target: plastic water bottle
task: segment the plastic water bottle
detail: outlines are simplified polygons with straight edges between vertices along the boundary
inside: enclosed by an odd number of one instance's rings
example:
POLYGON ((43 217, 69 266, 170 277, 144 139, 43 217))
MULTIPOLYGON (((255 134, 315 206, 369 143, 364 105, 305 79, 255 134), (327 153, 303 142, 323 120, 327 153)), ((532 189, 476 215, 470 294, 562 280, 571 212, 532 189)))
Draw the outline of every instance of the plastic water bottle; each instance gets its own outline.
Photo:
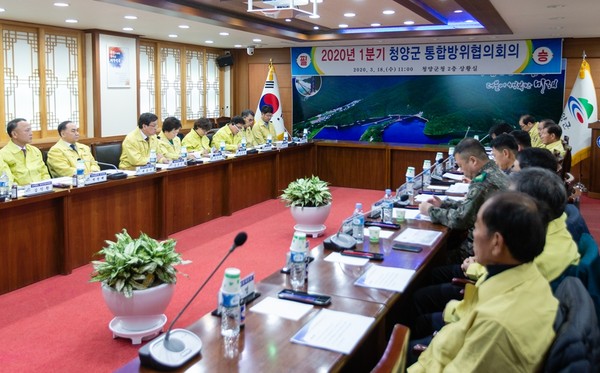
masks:
POLYGON ((266 142, 268 146, 271 146, 272 144, 272 137, 270 133, 268 136, 267 134, 267 138, 266 142))
POLYGON ((152 166, 156 167, 157 159, 156 151, 155 149, 151 149, 150 151, 149 162, 152 166))
POLYGON ((241 140, 241 148, 242 150, 246 150, 247 144, 247 140, 245 136, 243 136, 241 140))
POLYGON ((78 160, 76 166, 76 173, 77 177, 76 184, 77 187, 81 187, 85 186, 85 165, 83 160, 78 160))
POLYGON ((431 161, 429 160, 424 160, 423 165, 423 188, 425 188, 429 186, 431 182, 431 161))
POLYGON ((414 179, 415 171, 414 167, 409 167, 407 168, 406 177, 406 194, 408 195, 409 199, 409 204, 413 205, 414 203, 414 179))
POLYGON ((181 146, 180 153, 180 157, 185 160, 187 159, 188 155, 187 151, 187 147, 185 146, 181 146))
POLYGON ((225 337, 235 337, 239 335, 241 322, 240 317, 240 270, 236 268, 226 268, 222 287, 220 293, 219 306, 221 313, 221 335, 225 337))
POLYGON ((306 280, 306 253, 304 248, 298 248, 292 247, 290 254, 290 284, 294 290, 301 290, 306 280))
POLYGON ((391 189, 386 189, 381 209, 382 209, 382 221, 385 223, 393 223, 393 200, 392 196, 391 189))
POLYGON ((220 150, 222 153, 225 152, 225 143, 226 142, 222 141, 220 143, 220 150))
POLYGON ((357 242, 363 242, 364 238, 364 216, 362 208, 362 203, 358 202, 360 203, 356 203, 355 208, 353 215, 352 222, 352 235, 357 242))
POLYGON ((289 139, 289 137, 287 131, 284 131, 283 138, 283 143, 288 143, 289 139))
POLYGON ((302 142, 308 142, 308 129, 304 128, 306 129, 303 129, 302 142))
POLYGON ((435 163, 436 161, 434 173, 436 176, 441 178, 443 174, 444 168, 442 161, 443 161, 443 153, 441 152, 437 152, 436 154, 435 163))
POLYGON ((10 198, 9 193, 9 188, 8 183, 9 185, 9 179, 5 172, 2 172, 2 175, 0 175, 0 201, 4 201, 9 199, 10 198))
POLYGON ((448 160, 446 164, 447 168, 446 167, 447 171, 453 171, 455 168, 455 162, 454 153, 455 149, 454 147, 450 147, 448 153, 448 160))

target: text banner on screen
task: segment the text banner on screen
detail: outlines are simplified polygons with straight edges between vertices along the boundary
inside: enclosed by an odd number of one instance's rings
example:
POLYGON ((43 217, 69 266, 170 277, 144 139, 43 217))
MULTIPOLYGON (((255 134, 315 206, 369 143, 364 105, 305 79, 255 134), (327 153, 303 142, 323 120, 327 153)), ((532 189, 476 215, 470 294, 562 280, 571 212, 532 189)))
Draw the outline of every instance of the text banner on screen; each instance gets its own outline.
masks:
POLYGON ((327 47, 304 47, 292 48, 292 76, 327 75, 337 76, 384 75, 470 75, 493 74, 544 74, 561 72, 562 39, 531 40, 484 42, 373 46, 327 47))

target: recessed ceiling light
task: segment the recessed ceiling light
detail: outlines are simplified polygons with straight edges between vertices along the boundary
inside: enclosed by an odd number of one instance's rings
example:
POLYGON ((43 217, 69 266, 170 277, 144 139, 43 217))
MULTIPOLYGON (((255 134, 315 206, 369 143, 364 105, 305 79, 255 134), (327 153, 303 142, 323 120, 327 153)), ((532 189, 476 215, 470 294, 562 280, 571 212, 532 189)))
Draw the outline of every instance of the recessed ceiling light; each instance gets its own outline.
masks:
POLYGON ((69 5, 68 3, 62 2, 55 2, 53 5, 57 7, 68 7, 69 5))
POLYGON ((289 18, 286 18, 285 21, 286 22, 290 22, 293 21, 289 18))
POLYGON ((171 38, 176 38, 179 36, 176 34, 169 34, 168 37, 171 38))
POLYGON ((78 20, 74 19, 68 19, 64 21, 67 23, 78 23, 78 20))
POLYGON ((413 21, 407 20, 409 21, 405 21, 404 24, 407 25, 414 25, 415 22, 413 21))
POLYGON ((465 23, 472 23, 475 21, 471 20, 465 20, 465 23))
POLYGON ((124 18, 130 20, 134 20, 138 19, 138 17, 133 15, 128 15, 124 16, 124 18))
POLYGON ((205 43, 208 44, 212 44, 215 42, 212 40, 206 40, 205 43))
POLYGON ((0 8, 0 12, 5 12, 5 9, 4 8, 0 8))
POLYGON ((316 14, 312 14, 314 15, 310 15, 309 18, 313 19, 317 19, 320 18, 320 15, 316 14))
POLYGON ((356 15, 355 13, 347 12, 349 13, 344 13, 344 17, 349 17, 349 18, 357 16, 356 15))
POLYGON ((454 13, 458 14, 463 12, 463 10, 457 9, 459 10, 454 10, 454 13))
POLYGON ((224 36, 229 36, 229 33, 227 32, 220 32, 219 35, 224 36))
POLYGON ((384 10, 382 13, 386 15, 391 15, 395 14, 395 11, 393 10, 384 10))
POLYGON ((132 31, 135 30, 131 27, 123 27, 122 30, 125 31, 132 31))
POLYGON ((258 38, 254 38, 256 39, 252 39, 253 42, 258 43, 262 42, 262 40, 258 38))
POLYGON ((181 24, 183 25, 179 25, 178 28, 183 29, 189 29, 190 27, 189 25, 181 24))
POLYGON ((379 23, 373 23, 369 26, 374 27, 378 27, 382 25, 379 23))
POLYGON ((314 31, 315 30, 319 30, 320 29, 319 26, 313 26, 314 31))
POLYGON ((346 28, 349 26, 346 24, 339 24, 338 27, 341 28, 346 28))
POLYGON ((234 47, 236 48, 240 48, 243 46, 239 44, 235 44, 234 47))

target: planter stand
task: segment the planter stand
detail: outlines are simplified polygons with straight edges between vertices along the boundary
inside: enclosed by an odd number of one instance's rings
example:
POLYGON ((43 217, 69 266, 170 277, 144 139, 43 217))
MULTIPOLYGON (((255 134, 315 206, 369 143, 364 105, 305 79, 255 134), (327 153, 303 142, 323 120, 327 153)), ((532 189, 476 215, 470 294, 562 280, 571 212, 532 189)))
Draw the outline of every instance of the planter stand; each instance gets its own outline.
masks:
POLYGON ((148 340, 153 338, 162 332, 162 329, 167 320, 166 315, 162 314, 161 315, 147 316, 118 316, 112 319, 109 325, 109 327, 113 334, 113 339, 119 337, 131 339, 133 345, 138 345, 144 340, 148 340))
POLYGON ((326 227, 325 225, 318 225, 316 226, 300 224, 296 224, 294 227, 294 230, 300 232, 306 233, 307 236, 311 236, 314 238, 323 235, 324 231, 325 231, 326 227))

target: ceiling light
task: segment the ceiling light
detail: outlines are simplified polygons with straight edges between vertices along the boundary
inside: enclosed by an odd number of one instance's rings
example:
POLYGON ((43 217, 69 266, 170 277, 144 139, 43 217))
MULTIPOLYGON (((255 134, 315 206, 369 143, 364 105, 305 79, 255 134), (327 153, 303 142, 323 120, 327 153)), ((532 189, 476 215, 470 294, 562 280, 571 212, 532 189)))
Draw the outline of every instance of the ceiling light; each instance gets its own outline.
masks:
POLYGON ((379 23, 373 23, 369 26, 374 27, 378 27, 382 25, 379 23))
POLYGON ((239 44, 235 44, 234 47, 236 48, 240 48, 243 46, 239 44))
POLYGON ((181 24, 183 25, 179 25, 178 28, 183 29, 189 29, 190 27, 189 25, 181 24))
POLYGON ((391 15, 395 14, 395 11, 393 10, 384 10, 382 13, 386 15, 391 15))
POLYGON ((323 3, 323 0, 310 0, 311 3, 315 3, 316 2, 318 4, 323 3))
POLYGON ((0 12, 5 12, 6 10, 4 8, 0 8, 0 12))
POLYGON ((258 43, 262 42, 262 40, 258 38, 254 38, 256 39, 252 39, 253 42, 258 43))
POLYGON ((220 32, 219 35, 224 36, 229 36, 229 33, 227 32, 220 32))
POLYGON ((67 23, 78 23, 78 20, 74 19, 68 19, 64 21, 67 23))
POLYGON ((215 42, 211 40, 206 40, 205 43, 208 44, 212 44, 215 42))
POLYGON ((405 25, 414 25, 415 22, 413 21, 407 20, 409 21, 405 21, 404 24, 405 25))
POLYGON ((55 2, 53 5, 57 7, 68 7, 69 5, 68 3, 60 2, 55 2))
POLYGON ((468 23, 472 23, 475 21, 471 20, 466 20, 463 22, 468 23))
POLYGON ((169 34, 168 37, 171 38, 176 38, 179 36, 176 34, 169 34))
POLYGON ((341 28, 346 28, 349 26, 346 24, 339 24, 338 27, 341 28))
POLYGON ((314 31, 315 30, 319 30, 320 29, 319 26, 313 26, 314 31))
POLYGON ((308 17, 312 19, 316 19, 320 18, 320 15, 316 14, 313 14, 308 17))
POLYGON ((344 17, 349 17, 347 18, 355 17, 356 15, 355 13, 347 12, 349 13, 344 13, 344 17))
POLYGON ((286 22, 290 22, 293 21, 289 18, 286 18, 285 21, 286 22))
POLYGON ((463 12, 463 10, 459 10, 461 9, 457 10, 454 10, 454 13, 458 14, 463 12))
POLYGON ((134 20, 138 19, 138 17, 133 15, 128 15, 124 16, 124 18, 130 20, 134 20))
POLYGON ((135 30, 131 27, 123 27, 122 30, 125 31, 132 31, 135 30))

